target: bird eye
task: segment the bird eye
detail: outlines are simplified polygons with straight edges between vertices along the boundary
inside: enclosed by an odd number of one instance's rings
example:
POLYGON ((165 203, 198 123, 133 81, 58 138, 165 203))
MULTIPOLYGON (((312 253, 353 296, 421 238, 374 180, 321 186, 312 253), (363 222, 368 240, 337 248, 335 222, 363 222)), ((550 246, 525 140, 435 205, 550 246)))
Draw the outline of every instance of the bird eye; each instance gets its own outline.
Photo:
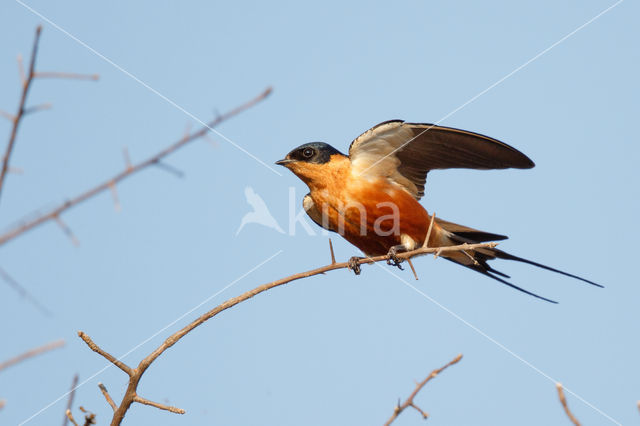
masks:
POLYGON ((313 148, 310 148, 308 147, 303 150, 302 154, 304 158, 311 158, 314 154, 315 152, 313 148))

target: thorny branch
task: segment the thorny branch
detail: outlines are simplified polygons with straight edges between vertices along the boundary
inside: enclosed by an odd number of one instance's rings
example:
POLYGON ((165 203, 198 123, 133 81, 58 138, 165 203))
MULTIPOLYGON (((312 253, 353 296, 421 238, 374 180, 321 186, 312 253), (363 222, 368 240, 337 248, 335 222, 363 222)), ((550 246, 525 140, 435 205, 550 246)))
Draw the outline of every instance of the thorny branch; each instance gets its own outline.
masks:
POLYGON ((64 346, 65 342, 64 340, 57 340, 36 348, 30 350, 15 357, 0 363, 0 371, 14 365, 19 363, 27 359, 41 354, 63 346, 64 346))
MULTIPOLYGON (((183 337, 194 329, 220 313, 263 292, 290 282, 317 275, 337 269, 349 269, 350 262, 341 262, 333 263, 308 271, 299 273, 268 283, 259 286, 236 297, 229 299, 201 316, 180 330, 170 336, 158 347, 139 363, 136 368, 131 368, 103 350, 92 341, 86 333, 79 331, 78 335, 94 351, 100 354, 119 368, 129 375, 129 384, 121 402, 115 411, 110 426, 120 425, 127 411, 134 402, 143 403, 176 413, 184 413, 184 410, 155 403, 145 400, 137 395, 137 387, 143 374, 158 357, 168 349, 174 345, 183 337)), ((422 247, 412 251, 396 254, 397 258, 407 259, 426 254, 433 254, 437 256, 444 252, 459 251, 480 248, 495 247, 498 243, 483 243, 479 244, 465 244, 447 247, 422 247)), ((360 259, 357 264, 367 264, 389 260, 391 256, 386 255, 360 259)), ((460 359, 456 359, 435 374, 460 359)))
POLYGON ((566 397, 565 397, 562 384, 558 382, 556 385, 557 390, 559 399, 567 416, 574 425, 575 426, 580 426, 581 424, 579 421, 573 414, 570 410, 567 403, 566 397))
MULTIPOLYGON (((95 421, 96 415, 93 413, 89 412, 81 406, 79 408, 84 414, 85 412, 85 421, 83 425, 84 426, 88 426, 97 424, 96 423, 96 419, 95 421)), ((74 426, 79 426, 79 425, 73 416, 71 410, 67 409, 65 413, 67 418, 71 421, 74 426)))
POLYGON ((114 412, 118 409, 115 403, 111 397, 103 383, 98 383, 99 388, 103 394, 107 402, 112 408, 114 412))
POLYGON ((0 195, 1 195, 5 177, 9 168, 9 163, 15 142, 20 122, 25 112, 25 106, 28 93, 34 78, 35 64, 36 58, 42 27, 38 25, 36 32, 33 46, 31 56, 28 74, 23 81, 23 90, 21 95, 17 112, 11 119, 13 123, 8 143, 2 161, 2 166, 0 170, 0 195))
POLYGON ((263 100, 271 93, 272 89, 268 87, 265 91, 249 101, 214 119, 197 131, 185 135, 180 139, 154 155, 134 165, 127 162, 125 169, 92 188, 33 218, 23 221, 0 236, 0 245, 1 245, 42 224, 52 220, 60 222, 60 215, 67 210, 105 191, 110 190, 119 182, 148 167, 162 165, 161 160, 189 143, 205 136, 210 129, 248 109, 263 100))
POLYGON ((422 415, 424 419, 428 419, 428 414, 425 412, 414 403, 414 399, 420 391, 430 380, 434 378, 444 370, 450 366, 459 362, 462 358, 462 354, 459 354, 451 361, 442 367, 431 372, 424 380, 417 384, 414 390, 402 405, 398 402, 391 417, 387 421, 383 426, 389 426, 406 408, 411 407, 418 411, 422 415))
POLYGON ((78 374, 75 374, 72 381, 71 387, 69 392, 69 396, 66 409, 65 412, 65 417, 64 415, 62 426, 67 426, 69 418, 67 414, 67 412, 71 412, 72 407, 76 389, 78 384, 79 376, 78 374))
POLYGON ((97 80, 99 76, 95 74, 91 75, 78 74, 74 73, 46 72, 36 72, 35 68, 42 26, 37 26, 27 73, 25 75, 21 57, 18 58, 18 64, 22 82, 22 90, 17 111, 14 116, 3 111, 1 114, 12 122, 12 126, 9 138, 2 161, 2 165, 0 169, 0 197, 3 188, 6 176, 9 171, 10 158, 14 148, 18 131, 22 118, 26 115, 42 110, 51 108, 51 104, 44 104, 31 107, 26 107, 27 96, 34 80, 38 78, 58 78, 81 79, 97 80))

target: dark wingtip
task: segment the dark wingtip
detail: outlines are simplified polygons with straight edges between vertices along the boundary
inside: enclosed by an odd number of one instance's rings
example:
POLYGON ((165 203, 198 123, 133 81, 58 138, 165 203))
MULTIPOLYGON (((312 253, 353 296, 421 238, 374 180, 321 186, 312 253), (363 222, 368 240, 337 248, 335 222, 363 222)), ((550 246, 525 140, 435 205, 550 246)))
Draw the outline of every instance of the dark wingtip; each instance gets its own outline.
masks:
POLYGON ((528 157, 520 152, 518 153, 521 154, 521 159, 522 161, 517 165, 512 167, 515 167, 513 168, 526 169, 530 169, 535 167, 535 163, 528 157))

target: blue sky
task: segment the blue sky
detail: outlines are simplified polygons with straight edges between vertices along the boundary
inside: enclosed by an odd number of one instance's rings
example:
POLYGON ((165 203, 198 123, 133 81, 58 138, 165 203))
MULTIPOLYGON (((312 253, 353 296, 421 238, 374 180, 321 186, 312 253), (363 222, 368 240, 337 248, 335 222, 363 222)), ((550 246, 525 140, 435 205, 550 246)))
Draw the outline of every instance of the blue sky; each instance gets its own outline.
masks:
MULTIPOLYGON (((187 409, 184 417, 137 405, 127 413, 126 424, 325 425, 383 424, 399 398, 407 398, 417 381, 461 352, 465 358, 428 385, 415 401, 430 414, 429 425, 569 424, 556 397, 555 379, 589 403, 569 394, 569 404, 583 424, 635 423, 639 415, 638 288, 635 221, 640 215, 637 119, 640 105, 638 3, 626 0, 462 108, 464 104, 616 2, 602 0, 554 2, 320 2, 65 2, 27 1, 27 5, 204 122, 273 86, 274 92, 266 101, 216 129, 268 165, 302 143, 321 139, 344 151, 352 139, 376 123, 393 118, 453 126, 493 136, 520 149, 537 163, 533 170, 480 171, 456 170, 432 172, 422 204, 440 217, 510 237, 500 248, 604 283, 604 290, 524 265, 500 264, 518 285, 561 302, 556 306, 536 300, 443 260, 426 257, 414 261, 421 280, 415 281, 410 272, 367 266, 359 277, 343 270, 293 283, 235 307, 198 329, 158 359, 144 377, 139 389, 142 396, 187 409)), ((242 217, 251 210, 244 197, 248 186, 263 199, 279 225, 288 232, 290 193, 297 209, 307 188, 285 169, 270 170, 214 133, 171 156, 166 162, 185 173, 181 179, 154 167, 117 186, 122 210, 116 213, 108 192, 63 215, 81 243, 75 248, 55 224, 45 225, 0 247, 0 265, 54 313, 48 318, 0 282, 0 319, 5 325, 0 361, 54 339, 65 338, 66 347, 1 372, 0 395, 8 403, 0 412, 1 424, 19 424, 65 394, 76 372, 85 383, 76 392, 76 403, 95 412, 101 425, 112 416, 96 385, 103 381, 117 401, 126 387, 126 376, 91 351, 75 335, 81 329, 116 357, 147 341, 123 359, 134 366, 170 334, 210 308, 260 284, 329 262, 327 235, 308 235, 299 224, 292 235, 250 223, 236 235, 242 217), (231 283, 230 287, 149 341, 149 337, 231 283)), ((176 140, 195 120, 15 1, 0 5, 0 108, 13 112, 20 96, 15 55, 28 55, 36 25, 44 24, 38 69, 101 74, 100 82, 36 80, 29 103, 52 102, 53 109, 24 119, 11 163, 25 172, 9 175, 0 204, 0 227, 4 229, 28 213, 60 202, 123 169, 122 148, 126 146, 135 163, 176 140)), ((26 423, 36 425, 61 421, 66 401, 65 397, 26 423)), ((336 236, 332 239, 339 261, 359 253, 336 236)), ((418 413, 407 411, 394 424, 424 424, 418 413)), ((9 123, 2 121, 0 132, 8 139, 9 123)))

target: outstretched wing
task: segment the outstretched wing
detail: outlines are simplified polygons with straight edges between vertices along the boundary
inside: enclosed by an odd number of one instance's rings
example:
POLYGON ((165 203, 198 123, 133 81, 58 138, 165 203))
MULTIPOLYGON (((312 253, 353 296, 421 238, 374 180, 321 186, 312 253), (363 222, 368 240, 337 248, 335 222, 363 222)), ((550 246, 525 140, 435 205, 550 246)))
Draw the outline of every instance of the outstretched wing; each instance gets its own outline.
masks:
POLYGON ((531 168, 535 165, 529 158, 514 148, 495 139, 483 135, 462 130, 429 124, 409 123, 399 120, 393 120, 378 124, 355 139, 350 145, 349 154, 354 171, 364 176, 377 177, 384 176, 401 185, 418 200, 424 195, 424 187, 428 171, 436 169, 461 168, 482 169, 531 168))

